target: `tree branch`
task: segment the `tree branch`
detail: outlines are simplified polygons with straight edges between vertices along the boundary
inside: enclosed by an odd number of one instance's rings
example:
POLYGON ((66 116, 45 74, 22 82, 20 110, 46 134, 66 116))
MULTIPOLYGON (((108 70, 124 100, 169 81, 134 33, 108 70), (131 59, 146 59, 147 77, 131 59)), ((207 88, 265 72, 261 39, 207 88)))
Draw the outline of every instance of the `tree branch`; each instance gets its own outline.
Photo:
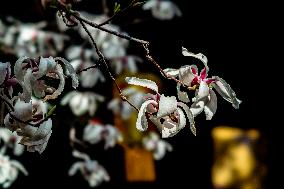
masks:
POLYGON ((119 94, 122 100, 125 101, 131 105, 135 110, 139 112, 139 109, 124 96, 121 89, 116 81, 116 80, 113 75, 110 71, 110 70, 107 63, 106 62, 105 58, 99 49, 95 41, 90 32, 87 28, 85 24, 82 20, 78 19, 78 20, 90 38, 94 47, 95 47, 96 53, 97 53, 99 57, 99 61, 103 63, 111 79, 114 83, 116 87, 119 92, 119 94))

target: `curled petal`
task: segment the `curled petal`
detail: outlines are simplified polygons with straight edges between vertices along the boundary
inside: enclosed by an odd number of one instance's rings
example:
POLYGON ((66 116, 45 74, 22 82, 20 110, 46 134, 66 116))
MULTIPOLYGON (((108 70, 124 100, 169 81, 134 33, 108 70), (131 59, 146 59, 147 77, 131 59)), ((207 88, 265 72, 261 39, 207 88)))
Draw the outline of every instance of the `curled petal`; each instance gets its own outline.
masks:
POLYGON ((40 60, 39 66, 39 70, 37 75, 37 79, 38 79, 46 75, 46 74, 54 69, 55 69, 56 65, 56 63, 54 59, 52 58, 54 57, 45 58, 41 57, 40 60))
POLYGON ((31 82, 35 80, 34 76, 33 78, 32 70, 30 69, 29 68, 24 76, 23 81, 20 82, 21 87, 22 85, 23 92, 20 94, 19 95, 20 99, 26 102, 29 102, 31 99, 32 93, 32 89, 31 82))
POLYGON ((177 91, 178 99, 186 103, 190 102, 190 100, 188 96, 187 92, 184 92, 180 90, 181 86, 181 85, 179 82, 177 85, 177 91))
POLYGON ((209 68, 207 64, 208 60, 206 56, 201 53, 195 54, 191 52, 189 52, 186 48, 182 47, 182 53, 184 56, 188 56, 196 58, 203 62, 203 63, 205 67, 207 72, 209 71, 209 68))
POLYGON ((217 76, 213 77, 215 79, 215 82, 212 84, 213 86, 220 95, 226 100, 232 104, 235 109, 238 109, 241 102, 241 100, 237 99, 236 96, 235 92, 232 89, 228 83, 226 83, 226 81, 221 78, 217 76))
POLYGON ((148 88, 156 92, 157 94, 158 92, 158 87, 156 83, 150 80, 137 78, 135 77, 126 77, 125 80, 128 84, 136 85, 148 88))
POLYGON ((177 69, 167 68, 163 70, 165 73, 171 76, 176 77, 179 75, 179 70, 177 69))
POLYGON ((58 87, 53 93, 53 94, 45 96, 44 101, 46 101, 50 99, 56 99, 62 92, 64 88, 65 82, 65 78, 64 76, 62 67, 58 64, 57 63, 56 70, 54 70, 54 73, 56 73, 60 80, 59 86, 58 87))
POLYGON ((173 96, 167 97, 162 94, 160 97, 159 106, 158 112, 157 113, 157 117, 160 118, 170 114, 174 112, 177 108, 177 101, 175 96, 173 96))
POLYGON ((194 117, 189 107, 185 104, 181 102, 179 102, 178 105, 180 107, 185 111, 187 117, 190 124, 190 129, 192 133, 196 136, 196 129, 195 124, 194 117))
POLYGON ((76 89, 78 87, 79 83, 78 76, 77 77, 76 72, 72 65, 65 59, 60 57, 56 57, 58 58, 55 58, 55 60, 60 60, 65 66, 68 72, 69 73, 72 80, 72 87, 76 89))
POLYGON ((210 93, 209 98, 209 100, 207 104, 205 105, 204 110, 206 116, 206 120, 211 120, 214 114, 216 113, 217 109, 217 97, 215 93, 211 88, 209 92, 210 93))
POLYGON ((29 59, 29 58, 25 56, 20 58, 16 61, 14 68, 14 73, 16 78, 20 81, 22 81, 24 79, 25 71, 24 69, 23 71, 23 62, 28 59, 29 59))
POLYGON ((197 70, 197 67, 193 65, 191 66, 190 66, 186 65, 188 66, 184 66, 179 69, 179 79, 185 84, 189 86, 191 86, 191 84, 194 78, 195 78, 195 73, 194 75, 193 70, 197 70))
POLYGON ((205 97, 197 99, 192 105, 191 104, 190 111, 191 111, 193 116, 195 117, 199 114, 204 110, 205 104, 207 104, 208 100, 208 96, 205 97))
POLYGON ((141 105, 138 115, 136 123, 136 127, 139 131, 143 131, 147 130, 148 126, 147 118, 145 114, 146 114, 146 110, 148 105, 152 104, 154 105, 158 105, 156 101, 152 100, 148 100, 146 101, 141 105))
POLYGON ((78 170, 83 169, 84 165, 84 162, 77 162, 73 164, 70 168, 68 172, 68 175, 71 176, 75 175, 75 174, 78 170))

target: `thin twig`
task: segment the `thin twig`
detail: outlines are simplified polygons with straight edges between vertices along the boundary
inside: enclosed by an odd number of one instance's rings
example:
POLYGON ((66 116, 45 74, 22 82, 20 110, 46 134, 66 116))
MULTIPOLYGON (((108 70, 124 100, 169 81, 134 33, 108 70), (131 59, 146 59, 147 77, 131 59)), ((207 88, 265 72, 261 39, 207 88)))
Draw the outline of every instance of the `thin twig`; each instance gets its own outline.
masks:
POLYGON ((181 85, 189 90, 193 90, 196 88, 192 87, 191 87, 185 84, 180 80, 176 78, 175 77, 168 74, 164 71, 161 67, 153 58, 150 54, 149 47, 148 49, 148 44, 144 45, 143 46, 146 52, 146 58, 153 64, 158 68, 162 75, 168 79, 174 80, 177 83, 181 84, 181 85))
POLYGON ((88 70, 93 68, 97 68, 98 67, 95 63, 95 65, 90 66, 81 70, 77 71, 76 74, 80 74, 80 73, 88 70))
POLYGON ((113 20, 119 15, 120 15, 126 11, 133 6, 133 4, 138 0, 132 0, 130 4, 122 10, 116 13, 115 13, 109 18, 103 22, 99 24, 98 25, 98 26, 102 26, 107 24, 113 20))
POLYGON ((119 92, 119 94, 122 100, 125 101, 131 105, 135 110, 139 112, 139 109, 124 96, 121 89, 116 81, 116 80, 113 75, 110 71, 110 70, 103 55, 99 49, 95 41, 90 32, 87 28, 83 21, 79 19, 78 20, 90 38, 95 48, 96 52, 97 53, 99 57, 99 61, 103 63, 110 77, 114 83, 116 87, 119 92))
POLYGON ((102 31, 104 31, 111 34, 127 40, 136 42, 142 44, 148 44, 149 42, 147 41, 132 37, 126 34, 117 32, 118 31, 111 30, 106 28, 102 26, 100 26, 96 23, 91 21, 84 17, 80 15, 80 13, 76 11, 72 11, 71 14, 79 21, 81 21, 89 25, 102 31))

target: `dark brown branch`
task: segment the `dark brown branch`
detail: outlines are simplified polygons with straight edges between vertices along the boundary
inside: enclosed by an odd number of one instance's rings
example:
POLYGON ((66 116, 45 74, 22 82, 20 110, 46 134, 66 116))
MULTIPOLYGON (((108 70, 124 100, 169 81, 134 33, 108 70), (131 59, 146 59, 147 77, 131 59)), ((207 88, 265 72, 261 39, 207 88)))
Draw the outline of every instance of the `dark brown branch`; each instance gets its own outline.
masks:
POLYGON ((116 80, 113 75, 110 71, 110 70, 103 55, 99 49, 95 41, 90 32, 87 28, 83 21, 78 19, 78 20, 90 38, 94 47, 95 47, 96 53, 97 53, 99 57, 99 61, 103 63, 110 77, 114 83, 116 87, 119 92, 119 94, 122 100, 125 101, 131 105, 135 110, 139 112, 139 109, 124 96, 121 89, 116 81, 116 80))
POLYGON ((95 65, 90 66, 81 70, 77 71, 76 74, 78 74, 82 72, 86 71, 93 68, 97 68, 98 67, 95 63, 95 65))

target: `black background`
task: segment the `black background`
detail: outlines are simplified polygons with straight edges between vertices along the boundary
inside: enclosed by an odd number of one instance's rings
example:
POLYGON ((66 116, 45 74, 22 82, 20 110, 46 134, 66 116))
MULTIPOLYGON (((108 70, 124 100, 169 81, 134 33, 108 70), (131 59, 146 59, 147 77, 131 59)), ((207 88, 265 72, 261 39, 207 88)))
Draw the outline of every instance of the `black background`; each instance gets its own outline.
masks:
MULTIPOLYGON (((110 183, 105 183, 97 188, 139 188, 182 187, 198 189, 212 188, 211 184, 212 142, 210 133, 213 127, 220 125, 229 125, 246 129, 253 128, 259 129, 266 144, 264 160, 268 168, 268 173, 264 183, 265 188, 284 188, 281 180, 283 167, 283 157, 282 125, 276 122, 276 111, 275 107, 280 106, 281 98, 280 85, 276 73, 279 68, 276 61, 282 61, 275 51, 278 48, 270 43, 276 41, 274 29, 274 23, 268 18, 267 13, 258 8, 259 4, 249 5, 245 3, 220 4, 208 4, 202 1, 195 1, 177 0, 176 3, 183 13, 183 17, 168 21, 159 21, 151 18, 150 14, 143 12, 136 8, 116 20, 129 34, 151 42, 152 54, 164 68, 169 67, 177 68, 181 65, 194 63, 193 59, 186 58, 181 55, 181 45, 196 53, 200 52, 206 55, 209 60, 210 75, 217 75, 225 79, 234 89, 239 99, 243 100, 239 110, 233 109, 230 104, 219 98, 217 112, 212 121, 205 121, 203 115, 197 118, 198 136, 194 137, 187 127, 174 137, 167 140, 174 146, 174 151, 167 154, 163 160, 156 162, 157 168, 157 181, 153 183, 136 183, 130 184, 125 181, 123 154, 122 148, 118 146, 105 152, 99 147, 91 150, 95 157, 109 172, 112 179, 110 183), (141 18, 141 22, 133 24, 133 18, 141 18)), ((44 153, 40 155, 36 153, 25 153, 20 159, 30 173, 29 177, 20 176, 11 188, 82 188, 88 188, 87 182, 79 175, 72 177, 68 177, 67 172, 74 160, 71 155, 72 150, 68 142, 68 131, 72 120, 70 111, 63 109, 57 111, 57 116, 54 120, 53 133, 48 146, 44 153)), ((1 2, 0 11, 1 16, 12 15, 24 21, 34 22, 43 19, 53 20, 52 13, 43 12, 38 1, 21 1, 12 0, 1 2)), ((99 1, 84 0, 78 8, 99 14, 101 6, 99 1)), ((163 92, 175 94, 175 84, 170 81, 163 80, 164 84, 163 92)), ((132 51, 142 55, 143 51, 139 45, 131 44, 132 51)), ((143 67, 145 71, 149 70, 158 73, 153 66, 145 62, 143 67)), ((101 90, 106 90, 102 85, 101 90)), ((113 1, 108 2, 112 5, 113 1)), ((121 0, 122 4, 126 2, 121 0)))

